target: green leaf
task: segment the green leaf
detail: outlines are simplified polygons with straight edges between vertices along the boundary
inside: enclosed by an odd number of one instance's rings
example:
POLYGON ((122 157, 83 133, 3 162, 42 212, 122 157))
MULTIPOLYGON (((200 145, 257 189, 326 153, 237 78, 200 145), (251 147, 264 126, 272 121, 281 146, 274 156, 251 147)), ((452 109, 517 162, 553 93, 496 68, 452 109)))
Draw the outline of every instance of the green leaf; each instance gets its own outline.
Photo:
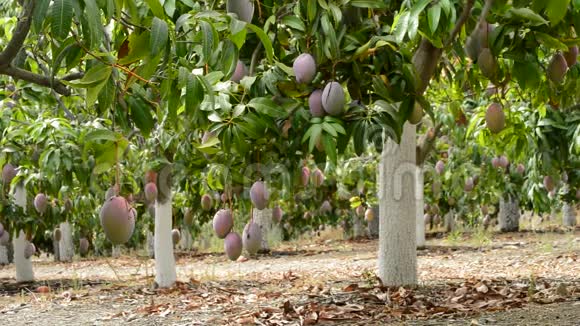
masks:
POLYGON ((54 0, 52 7, 51 14, 51 18, 52 22, 51 27, 52 36, 58 39, 65 39, 68 35, 71 27, 73 15, 73 9, 72 0, 54 0))
POLYGON ((209 22, 203 20, 200 22, 201 26, 201 30, 203 38, 202 41, 203 63, 208 63, 214 50, 215 43, 213 27, 209 22))
POLYGON ((34 8, 33 17, 33 27, 34 29, 37 33, 41 31, 46 15, 48 8, 50 4, 50 0, 37 0, 34 8))
POLYGON ((535 12, 528 8, 510 8, 505 15, 506 18, 519 22, 526 21, 532 26, 537 26, 546 24, 547 26, 548 22, 544 18, 535 12))
POLYGON ((535 32, 535 35, 539 42, 545 45, 546 47, 564 51, 568 51, 568 47, 563 43, 557 39, 545 33, 537 32, 535 32))
POLYGON ((83 24, 83 35, 89 38, 90 49, 96 49, 99 45, 103 34, 101 18, 101 13, 99 8, 94 0, 85 0, 85 10, 84 19, 86 19, 86 24, 83 24))
POLYGON ((222 45, 221 61, 222 69, 225 79, 229 80, 233 74, 237 66, 238 58, 238 48, 233 42, 229 40, 225 40, 222 45))
POLYGON ((100 83, 110 77, 112 71, 112 67, 108 65, 101 64, 94 66, 86 72, 83 78, 77 81, 64 82, 74 87, 87 88, 94 86, 100 83))
POLYGON ((176 0, 166 0, 164 4, 165 12, 166 12, 168 16, 172 17, 174 14, 176 8, 175 1, 176 0))
POLYGON ((409 28, 409 23, 410 15, 408 11, 405 11, 405 12, 398 14, 395 18, 393 22, 393 26, 394 26, 391 32, 392 35, 394 36, 397 43, 401 43, 406 35, 409 28))
POLYGON ((272 100, 268 98, 262 97, 257 98, 253 98, 246 106, 256 109, 259 113, 264 114, 274 118, 280 118, 278 119, 287 118, 288 114, 282 107, 278 105, 272 100))
POLYGON ((557 25, 565 16, 569 6, 570 0, 551 0, 547 2, 545 10, 548 17, 552 25, 553 26, 557 25))
POLYGON ((149 104, 139 97, 135 96, 129 96, 127 99, 127 103, 130 109, 131 119, 140 130, 142 134, 146 137, 148 137, 154 125, 154 120, 151 114, 151 109, 149 104))
POLYGON ((190 74, 187 79, 185 105, 186 111, 189 115, 193 115, 195 111, 199 109, 199 107, 203 100, 204 96, 204 91, 202 83, 197 76, 190 74))
POLYGON ((154 17, 152 22, 150 38, 150 56, 155 57, 161 50, 165 48, 168 40, 168 26, 166 22, 156 17, 154 17))
POLYGON ((287 15, 282 18, 281 23, 291 28, 304 32, 306 29, 305 25, 299 17, 291 15, 287 15))
POLYGON ((419 0, 411 9, 411 16, 417 18, 418 20, 419 15, 424 11, 426 7, 432 0, 419 0))
POLYGON ((337 148, 336 143, 334 139, 331 135, 324 133, 322 137, 322 143, 325 151, 331 163, 333 163, 336 167, 337 163, 337 148))
POLYGON ((309 22, 313 22, 316 17, 317 9, 317 1, 315 0, 308 0, 307 9, 307 14, 309 22))
POLYGON ((84 137, 84 142, 110 141, 116 142, 122 139, 123 138, 122 134, 113 131, 108 129, 96 129, 88 132, 84 137))
POLYGON ((100 92, 98 96, 98 104, 99 112, 101 113, 105 112, 108 108, 110 108, 115 98, 115 86, 113 78, 109 78, 104 86, 100 92))
POLYGON ((529 61, 515 61, 513 66, 512 73, 518 82, 522 89, 534 89, 540 85, 541 79, 541 72, 540 68, 536 63, 529 61))
POLYGON ((150 51, 149 42, 149 38, 150 34, 149 31, 145 31, 140 34, 138 34, 135 32, 129 35, 128 39, 129 45, 129 53, 124 57, 118 61, 119 64, 126 65, 140 60, 146 57, 150 51))
POLYGON ((338 136, 337 132, 330 123, 326 122, 324 122, 320 125, 322 125, 322 129, 326 132, 334 137, 336 137, 338 136))
POLYGON ((109 79, 103 79, 102 81, 97 84, 87 88, 86 95, 86 104, 87 108, 91 108, 94 104, 98 97, 98 95, 106 84, 108 80, 109 79))
POLYGON ((258 37, 262 43, 264 47, 267 59, 268 59, 269 63, 272 63, 274 56, 274 52, 272 44, 270 39, 264 31, 259 27, 255 25, 251 24, 247 24, 246 27, 252 31, 255 32, 258 37))
POLYGON ((308 131, 310 131, 309 138, 309 152, 312 152, 317 143, 320 138, 322 133, 322 129, 321 124, 315 124, 310 127, 308 131))
POLYGON ((145 0, 152 12, 156 17, 160 19, 164 19, 164 10, 160 0, 145 0))
POLYGON ((428 20, 431 33, 435 33, 439 24, 440 16, 441 12, 441 8, 440 4, 437 4, 429 8, 428 13, 428 20))
POLYGON ((385 2, 386 1, 369 0, 353 0, 348 3, 354 7, 365 8, 378 8, 376 9, 385 8, 386 5, 385 2))

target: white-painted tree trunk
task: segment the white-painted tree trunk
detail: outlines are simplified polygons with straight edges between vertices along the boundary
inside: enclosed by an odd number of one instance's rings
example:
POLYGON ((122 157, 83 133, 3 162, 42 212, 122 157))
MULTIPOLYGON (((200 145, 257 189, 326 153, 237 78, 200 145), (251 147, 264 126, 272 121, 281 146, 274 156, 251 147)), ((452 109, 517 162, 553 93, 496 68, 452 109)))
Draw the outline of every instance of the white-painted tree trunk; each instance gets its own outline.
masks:
POLYGON ((170 287, 176 282, 176 270, 172 239, 172 195, 168 194, 164 202, 156 201, 155 206, 155 238, 154 242, 156 275, 155 279, 158 286, 163 288, 170 287))
POLYGON ((61 231, 62 236, 59 242, 59 249, 60 261, 67 262, 72 262, 74 255, 74 249, 72 232, 72 228, 69 222, 61 222, 59 227, 61 231))
POLYGON ((10 263, 8 253, 8 247, 3 245, 0 245, 0 265, 6 265, 10 263))
POLYGON ((268 240, 271 235, 273 226, 273 222, 272 215, 273 210, 269 208, 262 209, 264 210, 253 209, 253 222, 260 226, 262 236, 261 243, 261 251, 270 251, 268 240))
POLYGON ((193 245, 193 239, 188 227, 185 227, 181 229, 181 235, 179 245, 180 249, 188 251, 192 249, 193 245))
POLYGON ((565 202, 563 205, 562 211, 563 221, 563 225, 567 227, 575 227, 577 223, 576 217, 576 211, 573 205, 569 203, 565 202))
POLYGON ((122 249, 121 245, 113 245, 112 247, 112 251, 111 255, 113 258, 117 258, 121 256, 122 249))
POLYGON ((374 217, 371 221, 367 222, 367 231, 369 238, 373 238, 374 239, 378 238, 379 234, 379 214, 380 216, 379 207, 377 206, 373 206, 372 209, 374 213, 374 217))
MULTIPOLYGON (((14 261, 16 269, 16 280, 19 282, 33 281, 34 277, 33 268, 31 260, 25 258, 24 253, 26 247, 28 243, 26 236, 23 230, 20 230, 17 237, 13 239, 14 257, 14 261)), ((25 188, 21 183, 15 187, 14 194, 15 204, 23 208, 24 212, 26 212, 27 193, 25 188)))
POLYGON ((14 238, 13 242, 14 250, 14 261, 16 269, 16 278, 17 282, 26 282, 34 280, 34 275, 32 263, 30 258, 25 258, 25 250, 29 242, 26 238, 24 231, 20 230, 18 237, 14 238))
POLYGON ((519 221, 520 217, 519 200, 512 198, 503 199, 503 196, 500 200, 499 210, 498 217, 498 224, 500 232, 517 232, 519 229, 519 221))
POLYGON ((381 155, 379 184, 380 222, 378 273, 384 286, 392 286, 413 285, 417 284, 417 273, 416 215, 416 195, 415 191, 416 183, 416 126, 405 123, 400 145, 389 139, 385 144, 381 155))
POLYGON ((423 171, 422 166, 417 166, 416 185, 417 188, 415 190, 417 195, 416 202, 416 240, 418 248, 422 248, 426 245, 425 230, 424 205, 424 175, 423 171))
POLYGON ((452 208, 444 215, 444 223, 446 232, 450 232, 454 231, 455 227, 455 210, 456 209, 452 208))
POLYGON ((152 232, 148 230, 146 234, 146 239, 145 248, 147 253, 150 258, 154 258, 154 236, 152 232))

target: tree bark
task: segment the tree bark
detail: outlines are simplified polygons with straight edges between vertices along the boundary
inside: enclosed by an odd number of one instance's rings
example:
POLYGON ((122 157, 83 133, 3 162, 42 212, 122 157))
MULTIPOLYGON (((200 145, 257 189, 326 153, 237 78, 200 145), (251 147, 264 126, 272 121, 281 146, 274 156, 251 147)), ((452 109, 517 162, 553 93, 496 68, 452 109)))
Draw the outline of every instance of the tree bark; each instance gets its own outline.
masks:
POLYGON ((145 244, 146 248, 145 248, 147 253, 150 258, 154 258, 155 257, 154 242, 154 236, 152 232, 151 231, 147 231, 146 238, 146 242, 145 244))
POLYGON ((505 198, 500 198, 500 201, 498 219, 499 228, 500 232, 515 232, 519 231, 519 225, 520 213, 519 202, 517 199, 509 197, 505 198))
POLYGON ((270 208, 266 208, 262 210, 253 209, 253 222, 260 226, 261 231, 262 235, 260 251, 264 252, 268 252, 270 250, 268 242, 268 239, 272 237, 273 227, 273 221, 272 214, 273 210, 270 208))
POLYGON ((363 237, 365 233, 362 221, 362 218, 360 217, 355 214, 353 217, 352 234, 352 238, 356 239, 359 238, 363 237))
MULTIPOLYGON (((54 261, 56 262, 60 262, 60 248, 59 241, 57 241, 53 236, 53 251, 54 261)), ((54 233, 53 234, 54 236, 54 233)))
POLYGON ((10 262, 8 254, 8 247, 3 245, 0 245, 0 265, 8 265, 10 262))
POLYGON ((379 219, 380 211, 378 206, 373 206, 372 209, 374 213, 374 218, 369 222, 367 222, 367 230, 369 238, 374 239, 374 238, 378 238, 380 232, 379 227, 379 219))
POLYGON ((154 243, 155 261, 156 275, 155 280, 158 286, 162 288, 172 287, 176 280, 176 273, 175 262, 172 239, 172 198, 170 193, 168 195, 164 202, 157 200, 155 204, 155 226, 154 243))
POLYGON ((455 230, 455 209, 452 208, 445 214, 444 219, 444 223, 446 232, 451 232, 455 230))
POLYGON ((74 255, 74 249, 72 233, 72 229, 70 223, 65 221, 65 222, 60 223, 59 227, 61 231, 62 236, 59 242, 59 249, 60 261, 67 262, 72 262, 74 255))
POLYGON ((179 244, 180 249, 183 250, 190 251, 193 247, 193 239, 190 232, 188 227, 184 226, 181 230, 181 236, 179 244))
POLYGON ((417 283, 416 257, 416 228, 415 224, 417 207, 415 198, 416 174, 416 126, 405 123, 400 145, 389 139, 385 144, 381 156, 379 184, 380 189, 379 193, 380 207, 379 218, 380 222, 379 251, 379 276, 384 286, 394 286, 413 285, 417 283))
POLYGON ((34 275, 32 263, 30 258, 25 258, 25 250, 30 241, 26 241, 26 236, 23 230, 20 230, 18 237, 14 238, 13 242, 14 250, 14 261, 16 269, 16 282, 28 282, 34 280, 34 275))
POLYGON ((425 230, 424 207, 424 175, 422 165, 417 165, 416 186, 416 191, 417 195, 416 202, 416 242, 417 248, 422 248, 426 246, 425 230))
POLYGON ((576 221, 577 216, 576 211, 574 205, 570 203, 564 202, 562 210, 563 225, 566 227, 575 227, 577 224, 577 219, 576 221))

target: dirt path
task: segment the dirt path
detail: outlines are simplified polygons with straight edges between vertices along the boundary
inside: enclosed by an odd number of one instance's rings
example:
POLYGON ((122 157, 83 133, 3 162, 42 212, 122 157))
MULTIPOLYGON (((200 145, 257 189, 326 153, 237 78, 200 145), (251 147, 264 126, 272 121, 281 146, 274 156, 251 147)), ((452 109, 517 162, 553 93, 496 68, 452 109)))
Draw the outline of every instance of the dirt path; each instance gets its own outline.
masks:
MULTIPOLYGON (((183 283, 172 291, 162 293, 152 289, 153 260, 126 256, 116 259, 83 260, 68 264, 34 261, 35 275, 39 282, 24 287, 14 284, 14 266, 0 268, 0 319, 8 325, 45 324, 118 325, 121 321, 130 325, 234 324, 261 321, 265 324, 276 325, 272 321, 288 319, 288 315, 295 315, 294 322, 306 321, 315 314, 317 324, 339 323, 340 318, 319 307, 336 308, 351 320, 346 324, 401 323, 425 325, 478 323, 484 325, 499 325, 505 323, 527 325, 559 324, 558 315, 563 326, 580 322, 580 305, 569 300, 580 300, 580 231, 574 234, 517 234, 497 236, 489 245, 480 247, 475 239, 429 240, 427 248, 419 251, 418 261, 420 288, 411 297, 418 301, 423 297, 449 295, 445 289, 451 286, 456 292, 466 280, 487 280, 490 288, 503 286, 501 282, 513 282, 507 286, 518 288, 518 283, 537 282, 547 285, 542 301, 552 295, 557 284, 567 284, 566 296, 553 301, 565 301, 557 304, 535 306, 526 304, 523 309, 475 316, 472 311, 467 313, 443 313, 443 320, 432 314, 426 322, 403 314, 403 319, 390 317, 398 311, 383 312, 380 303, 370 301, 364 292, 348 293, 349 284, 373 284, 376 265, 376 241, 351 242, 322 240, 306 246, 282 245, 272 253, 244 262, 229 263, 222 254, 188 255, 180 254, 177 261, 178 279, 183 283), (38 285, 47 285, 52 289, 49 294, 35 293, 38 285), (375 310, 372 316, 363 316, 362 310, 375 310), (540 317, 532 318, 529 311, 540 317)), ((384 299, 384 294, 373 292, 376 297, 384 299)))

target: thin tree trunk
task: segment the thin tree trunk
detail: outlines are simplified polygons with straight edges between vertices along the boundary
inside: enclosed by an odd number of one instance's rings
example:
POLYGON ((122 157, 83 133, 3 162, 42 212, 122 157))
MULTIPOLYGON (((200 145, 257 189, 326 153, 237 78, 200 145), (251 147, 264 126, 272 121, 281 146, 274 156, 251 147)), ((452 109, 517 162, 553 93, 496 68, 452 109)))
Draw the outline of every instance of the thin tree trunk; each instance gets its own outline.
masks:
POLYGON ((564 202, 562 210, 563 221, 563 225, 566 227, 575 227, 577 223, 576 217, 576 211, 574 207, 575 206, 569 203, 565 202, 564 202))
POLYGON ((61 231, 62 236, 59 242, 59 249, 60 261, 67 262, 72 262, 74 255, 74 249, 72 233, 72 229, 70 223, 65 221, 61 223, 59 227, 61 231))
POLYGON ((415 190, 417 194, 416 201, 416 238, 417 248, 424 248, 426 243, 425 232, 424 203, 424 174, 422 169, 422 165, 417 167, 416 186, 417 187, 415 190))
POLYGON ((378 266, 379 276, 385 286, 392 286, 413 285, 417 283, 416 257, 417 250, 416 237, 416 195, 415 191, 416 183, 416 126, 405 123, 400 145, 389 139, 385 144, 381 156, 379 185, 380 215, 379 257, 378 266))
POLYGON ((117 258, 121 256, 121 253, 122 249, 121 245, 113 245, 112 248, 111 256, 114 258, 117 258))
POLYGON ((356 239, 363 237, 365 233, 362 221, 362 218, 358 216, 355 214, 353 217, 352 236, 355 240, 356 239))
POLYGON ((8 249, 8 247, 3 245, 0 245, 0 265, 5 265, 9 264, 8 249))
POLYGON ((147 253, 150 258, 154 258, 155 257, 154 244, 154 236, 152 232, 148 230, 146 234, 146 239, 145 248, 147 253))
POLYGON ((455 230, 455 210, 456 209, 452 208, 445 214, 444 219, 444 223, 446 232, 451 232, 455 230))
POLYGON ((175 262, 172 239, 172 198, 170 193, 164 202, 157 200, 155 204, 155 234, 154 245, 156 275, 155 279, 158 286, 163 288, 172 287, 176 280, 176 273, 175 262))
MULTIPOLYGON (((26 259, 24 255, 26 246, 29 242, 26 240, 26 236, 23 230, 20 230, 17 237, 13 239, 14 259, 16 270, 16 280, 19 282, 33 281, 34 279, 33 267, 30 259, 26 259)), ((21 184, 16 186, 14 193, 15 205, 22 207, 25 214, 26 212, 27 193, 25 187, 21 184)))
POLYGON ((181 250, 190 251, 193 247, 193 239, 188 227, 184 226, 181 230, 181 236, 179 244, 181 250))
POLYGON ((54 261, 56 262, 60 262, 60 248, 59 241, 57 241, 54 237, 54 232, 53 235, 53 240, 52 238, 53 245, 53 249, 54 261))
POLYGON ((269 252, 270 250, 268 239, 272 237, 273 227, 273 220, 272 215, 273 209, 268 208, 261 210, 253 209, 253 222, 260 226, 262 237, 261 241, 261 245, 260 252, 269 252))
POLYGON ((519 202, 517 199, 509 197, 505 198, 500 198, 500 201, 498 219, 499 228, 501 232, 515 232, 519 231, 519 223, 520 215, 519 202))
POLYGON ((14 238, 13 242, 14 250, 14 261, 16 269, 16 278, 17 282, 28 282, 34 280, 34 275, 32 263, 30 258, 25 258, 25 250, 30 241, 26 241, 26 236, 23 230, 20 230, 18 237, 14 238))
POLYGON ((367 229, 369 238, 373 239, 378 238, 379 234, 379 217, 380 213, 378 205, 377 206, 373 206, 372 209, 374 213, 374 217, 371 221, 367 222, 367 229))

